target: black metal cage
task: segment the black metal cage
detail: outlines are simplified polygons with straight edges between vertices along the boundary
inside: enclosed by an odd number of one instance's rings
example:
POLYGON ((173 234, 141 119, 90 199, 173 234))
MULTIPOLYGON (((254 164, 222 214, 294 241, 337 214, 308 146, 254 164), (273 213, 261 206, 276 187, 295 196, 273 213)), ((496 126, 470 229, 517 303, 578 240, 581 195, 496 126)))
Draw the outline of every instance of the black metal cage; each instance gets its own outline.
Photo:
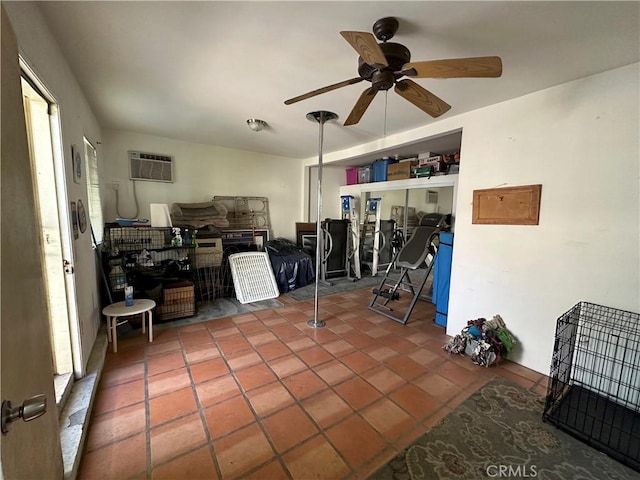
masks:
POLYGON ((584 302, 580 302, 558 319, 547 396, 542 420, 548 422, 636 470, 640 472, 640 314, 584 302))

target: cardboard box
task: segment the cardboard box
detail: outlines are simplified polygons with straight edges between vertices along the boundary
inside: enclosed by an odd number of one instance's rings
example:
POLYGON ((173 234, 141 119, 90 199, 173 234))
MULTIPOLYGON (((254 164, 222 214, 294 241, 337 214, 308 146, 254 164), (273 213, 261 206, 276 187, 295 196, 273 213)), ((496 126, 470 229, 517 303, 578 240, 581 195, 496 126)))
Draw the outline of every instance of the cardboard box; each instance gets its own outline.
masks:
POLYGON ((391 181, 392 180, 407 179, 415 177, 415 170, 418 165, 418 160, 411 160, 409 161, 402 161, 398 163, 390 164, 387 167, 387 180, 391 181))

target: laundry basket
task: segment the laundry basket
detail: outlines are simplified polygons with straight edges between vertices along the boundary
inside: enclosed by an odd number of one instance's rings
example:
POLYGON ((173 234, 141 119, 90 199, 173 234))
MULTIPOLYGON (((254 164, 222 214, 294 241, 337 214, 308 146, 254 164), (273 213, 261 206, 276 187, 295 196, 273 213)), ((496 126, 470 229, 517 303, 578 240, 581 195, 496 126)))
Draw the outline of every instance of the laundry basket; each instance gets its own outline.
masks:
POLYGON ((228 258, 234 284, 237 299, 242 304, 265 300, 279 297, 279 292, 271 264, 267 252, 244 252, 230 255, 228 258))

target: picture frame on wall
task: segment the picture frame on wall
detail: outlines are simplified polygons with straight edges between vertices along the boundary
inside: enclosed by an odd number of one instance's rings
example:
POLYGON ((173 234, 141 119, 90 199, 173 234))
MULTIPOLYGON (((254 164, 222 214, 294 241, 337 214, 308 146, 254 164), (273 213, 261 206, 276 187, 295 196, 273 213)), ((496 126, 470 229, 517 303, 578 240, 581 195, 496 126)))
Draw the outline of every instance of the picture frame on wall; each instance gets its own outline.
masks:
POLYGON ((71 210, 71 215, 73 231, 74 239, 78 239, 79 237, 78 215, 77 210, 76 202, 71 201, 73 202, 70 202, 71 210))
POLYGON ((74 143, 71 147, 73 178, 74 183, 81 183, 82 177, 82 161, 81 154, 79 150, 74 143))

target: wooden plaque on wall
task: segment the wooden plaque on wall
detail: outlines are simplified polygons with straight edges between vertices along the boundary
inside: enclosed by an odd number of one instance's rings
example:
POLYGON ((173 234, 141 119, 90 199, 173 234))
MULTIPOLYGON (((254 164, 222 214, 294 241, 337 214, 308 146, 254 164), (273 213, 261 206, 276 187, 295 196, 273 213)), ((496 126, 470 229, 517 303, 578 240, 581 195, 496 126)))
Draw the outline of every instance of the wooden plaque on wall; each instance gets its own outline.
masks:
POLYGON ((530 225, 538 225, 541 193, 541 184, 533 185, 475 190, 473 194, 472 224, 530 225))

